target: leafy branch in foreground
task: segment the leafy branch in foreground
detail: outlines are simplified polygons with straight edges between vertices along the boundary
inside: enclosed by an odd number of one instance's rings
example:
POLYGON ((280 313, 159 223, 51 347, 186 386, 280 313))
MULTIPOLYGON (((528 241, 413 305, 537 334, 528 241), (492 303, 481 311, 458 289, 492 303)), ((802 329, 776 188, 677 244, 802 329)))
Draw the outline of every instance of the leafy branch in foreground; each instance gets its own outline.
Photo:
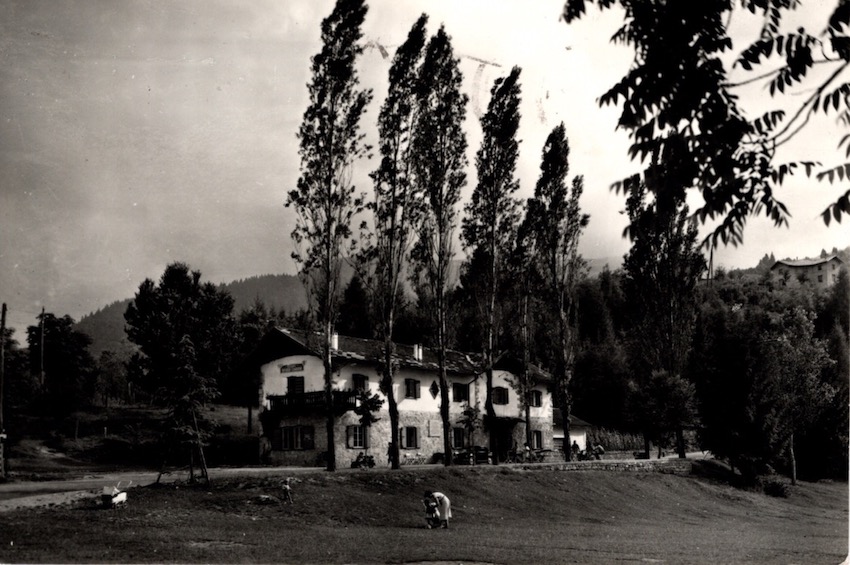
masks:
MULTIPOLYGON (((682 163, 676 182, 661 188, 677 193, 696 188, 704 200, 694 215, 702 222, 720 218, 720 224, 704 242, 740 244, 748 216, 764 214, 777 226, 787 225, 791 214, 785 205, 775 198, 775 189, 800 165, 809 174, 821 164, 812 162, 776 163, 776 150, 804 129, 813 115, 841 110, 844 118, 850 113, 850 83, 835 84, 850 65, 850 9, 846 0, 841 0, 829 18, 825 31, 815 36, 801 28, 790 34, 782 30, 783 15, 804 4, 796 0, 725 0, 714 2, 667 2, 639 0, 595 0, 602 10, 618 5, 625 10, 624 24, 611 39, 634 48, 634 64, 621 80, 600 97, 599 105, 620 104, 622 109, 618 126, 628 131, 632 141, 628 155, 646 164, 640 174, 648 186, 653 186, 653 162, 682 163), (733 47, 728 31, 729 17, 737 7, 763 14, 764 22, 758 38, 739 54, 735 63, 745 70, 756 70, 773 57, 782 57, 783 65, 752 80, 766 80, 771 97, 783 95, 793 86, 807 87, 812 93, 789 114, 777 110, 750 120, 738 100, 736 88, 746 83, 733 84, 722 60, 733 47), (810 72, 816 65, 835 68, 825 77, 810 72)), ((850 212, 850 198, 846 192, 821 213, 826 224, 850 212)), ((590 0, 566 0, 563 17, 569 23, 583 16, 590 0)), ((834 179, 827 171, 817 179, 834 179)), ((615 190, 625 188, 622 182, 614 185, 615 190)), ((847 135, 838 145, 847 144, 847 135)))

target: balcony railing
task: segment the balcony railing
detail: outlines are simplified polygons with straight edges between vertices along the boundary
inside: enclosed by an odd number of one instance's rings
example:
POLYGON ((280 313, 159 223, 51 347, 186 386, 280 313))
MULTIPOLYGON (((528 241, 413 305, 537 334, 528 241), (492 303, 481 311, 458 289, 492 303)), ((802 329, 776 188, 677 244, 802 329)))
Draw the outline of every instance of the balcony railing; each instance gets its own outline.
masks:
MULTIPOLYGON (((296 415, 325 411, 325 391, 310 392, 277 396, 269 396, 270 410, 281 415, 296 415)), ((332 391, 334 413, 341 414, 356 407, 356 391, 332 391)))

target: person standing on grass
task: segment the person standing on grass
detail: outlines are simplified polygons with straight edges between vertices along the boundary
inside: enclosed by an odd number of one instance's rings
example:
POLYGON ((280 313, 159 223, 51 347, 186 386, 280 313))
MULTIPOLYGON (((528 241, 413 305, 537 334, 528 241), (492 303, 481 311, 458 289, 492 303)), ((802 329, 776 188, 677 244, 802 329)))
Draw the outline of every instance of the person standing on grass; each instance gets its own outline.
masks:
POLYGON ((291 484, 291 478, 286 478, 282 484, 283 498, 284 502, 291 504, 293 503, 291 484))
POLYGON ((437 505, 438 512, 441 519, 441 528, 446 529, 448 528, 449 520, 451 517, 451 507, 449 498, 444 494, 439 492, 425 491, 424 497, 432 499, 437 505))

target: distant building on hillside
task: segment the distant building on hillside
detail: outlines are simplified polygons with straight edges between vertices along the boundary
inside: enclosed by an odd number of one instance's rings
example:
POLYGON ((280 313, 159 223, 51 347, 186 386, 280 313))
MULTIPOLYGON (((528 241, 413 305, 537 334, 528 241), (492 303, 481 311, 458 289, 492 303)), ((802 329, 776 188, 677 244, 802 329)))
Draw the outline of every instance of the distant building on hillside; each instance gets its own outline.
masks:
POLYGON ((837 282, 839 272, 844 262, 836 255, 831 255, 827 257, 815 259, 793 260, 778 260, 771 268, 772 272, 784 273, 788 276, 796 278, 802 282, 808 282, 820 288, 826 288, 837 282))
MULTIPOLYGON (((271 443, 271 460, 284 465, 321 465, 322 455, 327 449, 324 370, 320 335, 275 327, 263 336, 253 356, 253 362, 263 376, 259 400, 265 411, 261 415, 265 435, 271 443)), ((452 447, 456 450, 477 446, 486 447, 502 461, 516 445, 524 446, 526 434, 523 405, 515 387, 517 370, 515 362, 505 356, 493 364, 493 401, 496 417, 490 424, 496 445, 490 445, 490 435, 480 426, 470 434, 464 423, 463 411, 468 406, 477 406, 483 417, 486 392, 481 360, 474 355, 450 350, 446 358, 452 447)), ((370 453, 383 464, 391 440, 390 419, 386 401, 376 416, 380 419, 367 428, 362 425, 354 411, 360 391, 385 397, 378 387, 383 342, 335 335, 332 343, 333 401, 335 416, 335 449, 337 466, 344 467, 356 459, 358 454, 370 453)), ((430 461, 443 455, 443 428, 439 410, 440 402, 439 377, 436 351, 423 346, 397 344, 395 354, 397 369, 392 389, 398 406, 401 461, 430 461)), ((532 449, 553 449, 553 407, 551 395, 551 376, 532 365, 531 369, 536 383, 526 399, 530 412, 532 449)))

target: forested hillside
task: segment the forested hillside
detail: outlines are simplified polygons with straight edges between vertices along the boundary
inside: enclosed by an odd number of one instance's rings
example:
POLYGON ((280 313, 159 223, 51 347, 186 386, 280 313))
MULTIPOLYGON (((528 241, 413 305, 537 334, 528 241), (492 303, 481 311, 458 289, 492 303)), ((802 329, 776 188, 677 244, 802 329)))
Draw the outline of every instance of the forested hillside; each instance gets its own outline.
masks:
MULTIPOLYGON (((234 312, 238 313, 249 308, 258 300, 262 301, 268 308, 289 313, 294 313, 306 307, 306 295, 302 284, 297 277, 290 275, 261 275, 219 285, 219 288, 230 293, 234 300, 234 312)), ((90 352, 96 357, 104 350, 110 350, 119 354, 122 358, 127 357, 135 348, 127 339, 124 329, 124 313, 132 298, 115 302, 81 319, 75 328, 91 337, 92 341, 90 352)))

